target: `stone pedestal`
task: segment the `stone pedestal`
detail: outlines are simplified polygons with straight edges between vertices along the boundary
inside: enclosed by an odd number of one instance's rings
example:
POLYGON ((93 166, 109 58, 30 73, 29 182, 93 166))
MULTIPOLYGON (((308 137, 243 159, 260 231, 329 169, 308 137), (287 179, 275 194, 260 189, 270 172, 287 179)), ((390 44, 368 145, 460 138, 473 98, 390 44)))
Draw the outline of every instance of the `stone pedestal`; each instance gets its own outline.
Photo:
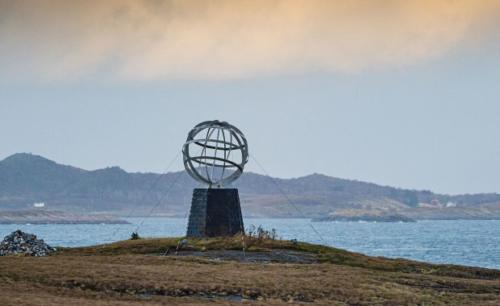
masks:
POLYGON ((204 237, 231 236, 243 231, 243 222, 238 191, 237 189, 206 189, 198 188, 193 191, 192 201, 187 232, 187 237, 204 237))

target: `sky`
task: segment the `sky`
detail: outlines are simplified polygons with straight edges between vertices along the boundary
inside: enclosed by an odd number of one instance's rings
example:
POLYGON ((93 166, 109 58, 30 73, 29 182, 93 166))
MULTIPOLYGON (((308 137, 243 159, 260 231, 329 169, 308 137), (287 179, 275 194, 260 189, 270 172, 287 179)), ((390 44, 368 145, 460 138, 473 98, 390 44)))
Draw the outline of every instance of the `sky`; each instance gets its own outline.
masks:
MULTIPOLYGON (((0 160, 16 152, 29 152, 86 169, 95 169, 117 165, 128 171, 163 172, 180 150, 189 130, 200 121, 215 119, 225 120, 239 127, 246 134, 252 158, 246 170, 286 178, 317 173, 399 187, 450 193, 500 192, 500 1, 324 1, 320 0, 246 1, 113 1, 44 1, 0 1, 0 160)), ((178 158, 169 170, 182 170, 182 162, 178 158)))

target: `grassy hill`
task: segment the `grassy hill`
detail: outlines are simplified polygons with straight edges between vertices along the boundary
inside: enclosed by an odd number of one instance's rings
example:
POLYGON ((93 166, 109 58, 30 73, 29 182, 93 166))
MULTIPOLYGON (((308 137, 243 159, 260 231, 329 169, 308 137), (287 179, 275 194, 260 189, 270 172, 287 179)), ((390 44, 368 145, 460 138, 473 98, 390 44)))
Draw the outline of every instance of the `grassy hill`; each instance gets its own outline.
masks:
POLYGON ((297 242, 259 239, 247 237, 245 241, 246 253, 242 256, 242 237, 200 239, 189 240, 178 249, 180 238, 146 239, 117 242, 107 245, 70 249, 63 249, 48 257, 0 257, 0 288, 2 302, 7 305, 73 305, 204 305, 208 303, 216 305, 232 305, 243 300, 250 305, 281 305, 285 303, 323 305, 498 305, 500 301, 500 271, 487 269, 447 265, 435 265, 406 260, 371 257, 334 248, 297 242), (260 255, 269 257, 275 253, 311 258, 313 262, 260 261, 254 262, 246 260, 260 255), (239 252, 240 259, 224 259, 225 255, 239 252))

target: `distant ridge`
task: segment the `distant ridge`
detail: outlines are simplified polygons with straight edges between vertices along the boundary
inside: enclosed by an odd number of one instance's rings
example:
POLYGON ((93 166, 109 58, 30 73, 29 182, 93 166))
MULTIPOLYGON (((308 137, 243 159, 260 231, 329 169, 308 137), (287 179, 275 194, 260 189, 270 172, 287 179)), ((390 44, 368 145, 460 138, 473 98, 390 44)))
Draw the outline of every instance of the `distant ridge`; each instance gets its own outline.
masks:
MULTIPOLYGON (((38 155, 19 153, 8 157, 0 162, 0 210, 31 209, 34 202, 44 202, 49 209, 83 213, 103 212, 121 215, 146 215, 154 205, 159 204, 154 214, 163 215, 186 216, 190 203, 192 190, 197 184, 183 172, 173 172, 162 175, 151 173, 129 173, 118 167, 113 167, 91 171, 84 170, 76 167, 62 165, 38 155), (164 197, 168 187, 176 181, 168 197, 164 197)), ((253 173, 246 173, 234 185, 240 189, 244 216, 267 217, 306 217, 315 218, 327 216, 335 212, 352 210, 397 212, 416 219, 496 219, 500 218, 500 195, 496 193, 452 196, 423 191, 402 189, 315 174, 293 179, 279 179, 253 173), (299 208, 300 213, 292 208, 273 181, 278 183, 280 187, 299 208)))

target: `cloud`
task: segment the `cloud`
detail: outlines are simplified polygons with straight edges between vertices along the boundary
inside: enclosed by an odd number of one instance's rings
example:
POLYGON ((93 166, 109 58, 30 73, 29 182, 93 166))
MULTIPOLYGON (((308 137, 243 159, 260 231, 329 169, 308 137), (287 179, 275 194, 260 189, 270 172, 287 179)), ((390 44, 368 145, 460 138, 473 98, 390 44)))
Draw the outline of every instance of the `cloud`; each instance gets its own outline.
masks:
POLYGON ((62 0, 0 1, 0 76, 4 79, 64 80, 96 77, 123 80, 200 79, 227 79, 317 71, 343 73, 356 73, 368 70, 411 65, 442 56, 474 35, 486 19, 494 18, 499 6, 498 2, 461 0, 453 1, 404 1, 256 0, 199 1, 195 0, 149 1, 144 0, 68 1, 62 0))

